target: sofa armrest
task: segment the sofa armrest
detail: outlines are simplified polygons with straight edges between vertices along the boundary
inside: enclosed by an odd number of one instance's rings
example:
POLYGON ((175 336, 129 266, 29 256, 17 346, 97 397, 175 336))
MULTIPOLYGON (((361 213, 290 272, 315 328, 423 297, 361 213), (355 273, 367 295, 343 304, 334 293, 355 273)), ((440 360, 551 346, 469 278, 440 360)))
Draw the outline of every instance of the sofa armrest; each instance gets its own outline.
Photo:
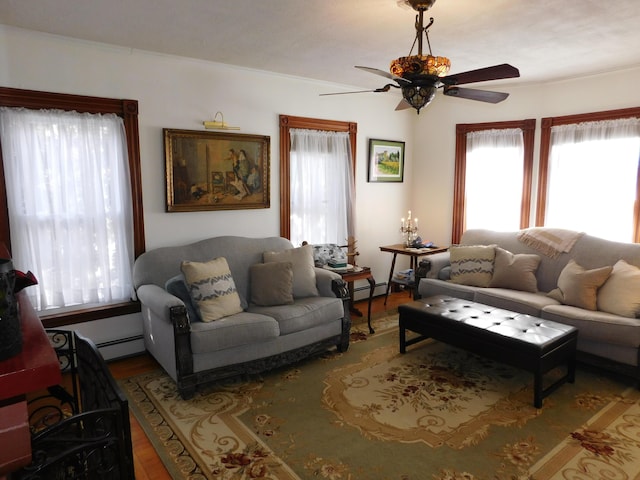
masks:
POLYGON ((316 275, 316 285, 320 296, 327 297, 332 297, 336 296, 332 286, 333 281, 337 280, 341 280, 342 277, 337 273, 320 267, 314 267, 316 275))
POLYGON ((424 278, 437 278, 442 269, 450 265, 450 254, 448 251, 430 255, 422 259, 419 263, 419 269, 418 267, 417 277, 424 278))
POLYGON ((439 274, 441 270, 450 265, 450 255, 448 251, 431 255, 419 261, 418 267, 415 273, 415 278, 414 299, 418 299, 421 298, 420 289, 419 290, 420 283, 423 278, 439 278, 439 274))
POLYGON ((177 297, 169 293, 159 286, 152 284, 147 284, 139 287, 136 292, 140 302, 147 307, 158 317, 169 322, 171 321, 170 312, 173 307, 180 307, 185 308, 184 302, 177 297))
POLYGON ((138 287, 137 292, 141 304, 152 312, 149 321, 165 324, 164 328, 156 326, 155 331, 163 331, 167 333, 173 329, 173 352, 167 356, 174 356, 178 387, 182 395, 189 399, 195 391, 195 380, 191 378, 193 371, 193 356, 190 338, 190 323, 184 302, 157 285, 151 284, 146 284, 138 287))

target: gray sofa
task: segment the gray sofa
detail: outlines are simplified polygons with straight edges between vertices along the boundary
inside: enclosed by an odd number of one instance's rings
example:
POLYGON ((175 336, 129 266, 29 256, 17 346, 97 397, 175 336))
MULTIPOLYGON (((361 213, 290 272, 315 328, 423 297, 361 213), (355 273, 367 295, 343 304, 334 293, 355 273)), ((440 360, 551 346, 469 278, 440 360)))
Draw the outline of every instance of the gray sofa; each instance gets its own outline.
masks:
POLYGON ((335 346, 341 351, 348 350, 350 323, 347 286, 338 274, 313 266, 311 246, 294 249, 289 240, 280 237, 254 238, 224 236, 207 239, 188 245, 157 248, 141 255, 134 264, 133 281, 142 309, 144 346, 176 382, 180 393, 185 398, 191 397, 198 386, 230 376, 259 372, 293 362, 335 346), (232 295, 240 304, 234 306, 233 313, 211 321, 204 321, 202 298, 194 300, 193 287, 196 283, 187 281, 184 261, 200 267, 213 259, 225 259, 238 295, 232 295), (288 297, 269 302, 264 292, 277 289, 281 278, 290 281, 288 297), (279 267, 283 274, 262 271, 268 254, 272 263, 266 267, 279 267), (306 281, 307 291, 300 290, 306 281))
MULTIPOLYGON (((578 329, 578 359, 616 370, 640 380, 640 311, 640 291, 636 267, 640 267, 640 244, 612 242, 584 234, 579 236, 569 251, 550 256, 527 244, 519 237, 522 232, 503 232, 475 229, 464 232, 460 245, 473 246, 496 246, 511 253, 530 255, 529 259, 539 258, 539 263, 532 271, 534 288, 529 291, 511 288, 503 282, 497 286, 481 286, 465 284, 475 282, 451 281, 451 251, 430 256, 420 262, 416 277, 418 283, 417 296, 423 298, 435 295, 446 295, 473 301, 570 325, 578 329), (567 283, 568 273, 575 269, 575 263, 587 270, 615 266, 616 277, 606 269, 603 275, 607 278, 602 286, 596 290, 597 299, 595 310, 575 305, 559 287, 559 282, 567 291, 574 286, 567 283), (624 264, 632 276, 620 277, 618 267, 624 264), (620 296, 626 289, 626 299, 620 296), (612 287, 622 287, 613 292, 612 287), (626 308, 631 311, 617 311, 626 308)), ((528 274, 521 273, 517 278, 511 277, 517 284, 528 274)), ((544 233, 546 229, 534 229, 544 233)))

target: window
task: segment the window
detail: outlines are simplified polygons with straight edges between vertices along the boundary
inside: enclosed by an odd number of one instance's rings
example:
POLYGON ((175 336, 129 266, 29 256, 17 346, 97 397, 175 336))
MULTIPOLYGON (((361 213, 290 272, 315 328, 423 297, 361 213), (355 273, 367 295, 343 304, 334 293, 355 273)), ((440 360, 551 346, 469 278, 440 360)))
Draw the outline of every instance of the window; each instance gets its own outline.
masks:
POLYGON ((354 189, 356 123, 332 121, 280 115, 280 174, 281 206, 281 236, 291 239, 295 246, 305 241, 312 243, 332 243, 345 244, 354 231, 353 211, 354 189))
POLYGON ((36 307, 43 312, 43 323, 48 327, 139 311, 138 306, 131 301, 131 266, 133 258, 143 251, 144 241, 140 189, 136 102, 34 92, 0 88, 1 124, 0 138, 3 158, 2 184, 5 188, 3 198, 8 216, 2 219, 2 239, 11 249, 15 262, 23 268, 33 270, 41 284, 27 291, 36 307), (70 313, 59 307, 73 307, 70 313))
POLYGON ((535 120, 519 121, 476 124, 458 124, 456 131, 456 163, 454 197, 454 209, 452 242, 457 244, 466 228, 483 228, 507 231, 528 227, 529 217, 535 120))
POLYGON ((306 240, 311 240, 315 243, 323 243, 346 244, 349 237, 353 236, 353 222, 350 214, 353 210, 353 178, 351 166, 351 156, 348 132, 338 132, 302 129, 291 129, 290 172, 290 189, 291 193, 290 208, 290 238, 294 245, 299 245, 306 240))
POLYGON ((536 224, 575 230, 616 241, 640 241, 638 230, 638 215, 640 152, 640 109, 622 110, 543 119, 539 191, 536 224))

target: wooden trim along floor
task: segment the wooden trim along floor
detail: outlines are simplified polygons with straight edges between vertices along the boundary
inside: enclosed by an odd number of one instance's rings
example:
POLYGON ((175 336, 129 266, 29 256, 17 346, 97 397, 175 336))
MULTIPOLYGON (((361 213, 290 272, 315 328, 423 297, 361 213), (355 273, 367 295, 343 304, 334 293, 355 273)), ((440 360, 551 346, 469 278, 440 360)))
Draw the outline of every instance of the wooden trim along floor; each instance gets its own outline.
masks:
MULTIPOLYGON (((136 480, 172 480, 170 476, 146 435, 134 416, 130 414, 132 439, 136 480)), ((114 378, 125 378, 150 371, 160 367, 148 353, 137 356, 112 362, 108 365, 114 378)), ((384 302, 384 295, 374 298, 372 304, 372 315, 386 310, 395 310, 398 305, 411 301, 411 295, 405 291, 390 294, 385 307, 384 302)), ((363 312, 367 312, 367 300, 356 301, 354 306, 363 312)), ((366 318, 360 318, 352 316, 353 322, 366 322, 366 318)))

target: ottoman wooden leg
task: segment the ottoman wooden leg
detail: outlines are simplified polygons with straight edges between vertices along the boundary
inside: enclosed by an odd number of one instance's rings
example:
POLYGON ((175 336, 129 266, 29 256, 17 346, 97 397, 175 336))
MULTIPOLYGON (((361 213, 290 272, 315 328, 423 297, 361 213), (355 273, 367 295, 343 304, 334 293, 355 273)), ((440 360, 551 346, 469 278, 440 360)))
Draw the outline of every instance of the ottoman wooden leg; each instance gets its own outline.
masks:
POLYGON ((400 353, 404 354, 406 351, 406 330, 401 319, 399 321, 399 349, 400 353))
POLYGON ((543 376, 541 372, 534 372, 534 407, 538 409, 542 408, 543 400, 543 376))

